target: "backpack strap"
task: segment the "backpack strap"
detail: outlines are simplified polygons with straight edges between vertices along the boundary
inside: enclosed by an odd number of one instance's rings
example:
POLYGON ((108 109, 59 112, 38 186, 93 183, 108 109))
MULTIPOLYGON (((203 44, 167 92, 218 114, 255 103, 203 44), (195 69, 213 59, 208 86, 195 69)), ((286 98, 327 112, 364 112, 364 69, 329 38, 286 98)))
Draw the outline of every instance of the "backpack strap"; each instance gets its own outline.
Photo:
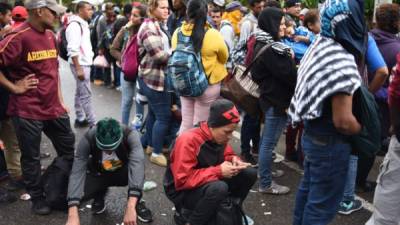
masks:
POLYGON ((268 44, 267 44, 261 48, 254 58, 253 58, 252 62, 251 62, 243 73, 242 76, 243 77, 247 76, 247 75, 250 71, 251 68, 260 56, 269 48, 275 43, 273 42, 268 44))
MULTIPOLYGON (((69 25, 74 22, 78 24, 80 28, 81 32, 81 38, 83 35, 83 29, 81 23, 79 21, 73 20, 74 21, 70 21, 67 25, 65 29, 66 30, 69 25)), ((81 51, 84 56, 85 54, 81 45, 80 46, 80 51, 81 51)))

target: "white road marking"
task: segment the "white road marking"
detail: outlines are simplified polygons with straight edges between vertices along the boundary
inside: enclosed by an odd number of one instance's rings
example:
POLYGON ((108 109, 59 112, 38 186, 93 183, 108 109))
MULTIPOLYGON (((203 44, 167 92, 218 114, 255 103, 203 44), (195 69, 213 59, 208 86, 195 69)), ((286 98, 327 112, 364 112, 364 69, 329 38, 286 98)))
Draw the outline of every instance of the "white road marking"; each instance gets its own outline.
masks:
MULTIPOLYGON (((374 206, 373 208, 373 204, 370 203, 366 200, 361 197, 356 195, 355 197, 362 202, 363 208, 371 212, 373 212, 374 206)), ((283 164, 301 174, 302 175, 303 175, 303 171, 302 170, 298 168, 298 166, 294 163, 287 162, 283 160, 284 161, 281 161, 283 164)), ((233 133, 233 137, 240 141, 240 134, 238 131, 234 131, 233 133)), ((284 158, 283 156, 277 153, 276 152, 277 158, 284 158)))

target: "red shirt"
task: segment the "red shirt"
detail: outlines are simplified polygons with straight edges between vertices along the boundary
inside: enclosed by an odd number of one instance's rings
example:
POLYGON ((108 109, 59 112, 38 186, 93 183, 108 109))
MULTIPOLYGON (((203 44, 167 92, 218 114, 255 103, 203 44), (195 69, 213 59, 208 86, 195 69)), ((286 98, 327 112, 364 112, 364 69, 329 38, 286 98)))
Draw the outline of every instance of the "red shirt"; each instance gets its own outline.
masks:
POLYGON ((13 32, 0 42, 0 69, 13 82, 21 79, 30 74, 35 74, 39 82, 37 89, 30 90, 23 94, 19 95, 11 94, 9 102, 7 114, 11 116, 16 116, 28 119, 43 120, 53 119, 57 118, 66 112, 60 101, 59 90, 59 81, 58 62, 56 44, 54 33, 49 30, 42 32, 36 31, 29 23, 25 23, 13 30, 13 32))

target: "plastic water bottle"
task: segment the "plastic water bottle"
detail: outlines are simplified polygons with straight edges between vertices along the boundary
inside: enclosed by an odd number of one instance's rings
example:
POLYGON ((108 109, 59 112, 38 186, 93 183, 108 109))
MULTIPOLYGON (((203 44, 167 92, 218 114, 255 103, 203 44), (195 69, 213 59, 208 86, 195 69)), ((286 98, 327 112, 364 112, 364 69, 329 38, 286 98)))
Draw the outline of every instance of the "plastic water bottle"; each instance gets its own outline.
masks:
POLYGON ((136 115, 134 120, 131 123, 131 125, 132 129, 139 130, 140 130, 140 129, 142 126, 142 117, 144 116, 140 115, 136 115))

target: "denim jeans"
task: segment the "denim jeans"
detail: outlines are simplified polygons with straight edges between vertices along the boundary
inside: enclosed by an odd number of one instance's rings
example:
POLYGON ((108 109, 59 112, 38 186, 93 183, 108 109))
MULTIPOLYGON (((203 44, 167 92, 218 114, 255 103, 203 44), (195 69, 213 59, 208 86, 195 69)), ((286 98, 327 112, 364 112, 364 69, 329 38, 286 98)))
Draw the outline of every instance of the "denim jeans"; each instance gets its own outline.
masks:
POLYGON ((342 201, 353 201, 355 196, 355 188, 357 172, 358 157, 355 155, 350 155, 349 161, 349 165, 347 175, 347 179, 346 181, 344 193, 342 201))
MULTIPOLYGON (((327 225, 332 221, 337 212, 340 202, 342 199, 348 171, 349 159, 351 150, 351 146, 346 140, 343 135, 333 132, 330 134, 323 134, 314 127, 307 127, 305 124, 305 129, 302 141, 303 149, 305 157, 304 162, 304 175, 299 186, 296 198, 293 225, 327 225)), ((320 124, 324 126, 330 126, 326 124, 320 124)))
POLYGON ((162 151, 164 141, 169 132, 170 124, 172 115, 171 110, 171 93, 164 91, 156 91, 150 88, 144 83, 142 79, 139 79, 139 84, 141 91, 148 99, 148 113, 146 125, 146 133, 142 137, 142 145, 144 146, 148 145, 154 148, 153 152, 156 154, 160 154, 162 151))
POLYGON ((241 138, 240 136, 241 143, 241 152, 242 154, 246 153, 250 153, 251 146, 250 143, 251 141, 253 148, 259 148, 260 134, 260 120, 259 116, 254 117, 249 115, 250 114, 245 113, 241 129, 241 138))
POLYGON ((121 84, 122 90, 121 107, 122 119, 122 123, 125 125, 129 125, 129 121, 131 108, 133 104, 133 98, 135 94, 135 83, 134 81, 132 82, 124 80, 123 76, 124 76, 122 72, 121 73, 121 84))
POLYGON ((277 144, 282 133, 287 123, 287 115, 275 115, 273 108, 271 106, 265 113, 265 120, 263 133, 259 150, 259 164, 260 186, 262 188, 266 188, 270 186, 272 181, 271 171, 272 159, 272 153, 277 144))
POLYGON ((113 62, 113 66, 114 84, 115 87, 119 87, 121 84, 121 75, 122 71, 120 67, 116 65, 116 62, 113 62))

